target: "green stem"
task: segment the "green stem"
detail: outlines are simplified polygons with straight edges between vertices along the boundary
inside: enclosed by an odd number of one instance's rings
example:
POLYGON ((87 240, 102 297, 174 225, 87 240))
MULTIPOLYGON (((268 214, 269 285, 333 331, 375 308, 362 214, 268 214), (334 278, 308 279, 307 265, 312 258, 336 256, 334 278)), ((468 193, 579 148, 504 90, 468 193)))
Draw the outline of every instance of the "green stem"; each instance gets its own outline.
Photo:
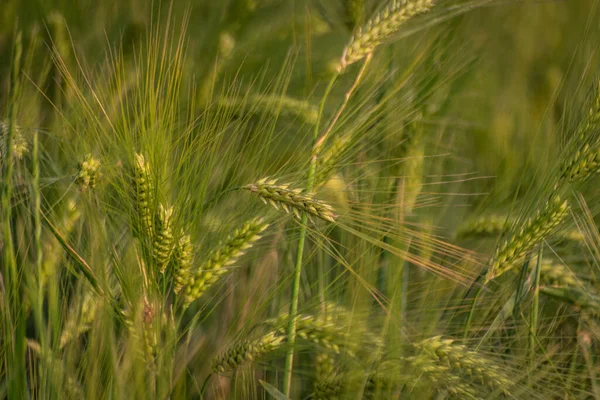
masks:
POLYGON ((535 353, 536 337, 538 321, 539 309, 539 287, 541 271, 541 262, 543 250, 543 244, 540 244, 534 277, 533 288, 533 299, 531 311, 530 322, 529 342, 529 346, 530 354, 532 362, 536 361, 535 360, 535 353))
MULTIPOLYGON (((296 260, 293 277, 292 290, 287 333, 288 348, 284 366, 284 374, 283 391, 287 397, 290 397, 293 368, 294 350, 296 335, 296 318, 298 311, 298 301, 302 269, 303 254, 307 229, 308 215, 303 213, 301 219, 301 226, 296 260)), ((327 98, 339 74, 334 74, 331 79, 321 100, 317 120, 313 134, 313 144, 311 157, 307 177, 306 191, 310 193, 313 189, 318 156, 326 139, 332 131, 335 124, 345 109, 352 94, 358 86, 373 55, 369 54, 366 58, 351 88, 346 92, 344 101, 323 133, 319 137, 319 126, 327 98)))
POLYGON ((9 92, 8 121, 6 143, 6 156, 2 173, 3 190, 1 194, 2 226, 3 234, 4 270, 2 271, 9 286, 7 291, 5 313, 3 323, 9 326, 4 332, 13 332, 5 338, 6 348, 9 349, 6 359, 10 367, 7 372, 8 388, 8 398, 26 398, 25 355, 26 349, 24 340, 25 330, 25 320, 21 308, 23 303, 20 297, 19 283, 20 277, 16 264, 13 243, 11 222, 12 218, 12 180, 14 165, 13 143, 16 133, 16 125, 17 103, 19 95, 19 84, 20 64, 22 52, 22 33, 18 32, 15 39, 10 80, 9 92))

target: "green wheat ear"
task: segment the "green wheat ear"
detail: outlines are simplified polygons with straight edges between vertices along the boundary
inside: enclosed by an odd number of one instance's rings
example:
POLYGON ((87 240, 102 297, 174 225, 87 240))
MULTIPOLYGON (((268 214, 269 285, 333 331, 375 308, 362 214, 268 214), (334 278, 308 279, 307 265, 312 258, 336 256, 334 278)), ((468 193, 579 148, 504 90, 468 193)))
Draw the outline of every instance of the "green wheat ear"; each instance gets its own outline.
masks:
POLYGON ((99 160, 95 159, 91 154, 87 154, 82 161, 78 162, 78 168, 77 173, 75 177, 75 181, 80 187, 83 190, 88 189, 86 188, 94 189, 100 176, 100 168, 101 164, 99 160))
MULTIPOLYGON (((15 130, 13 133, 11 148, 12 146, 12 155, 16 160, 20 160, 26 155, 29 150, 29 145, 26 139, 23 134, 19 128, 15 126, 15 130)), ((6 156, 6 139, 8 135, 8 126, 4 122, 0 121, 0 167, 3 164, 3 160, 6 156)))
POLYGON ((493 390, 500 390, 504 392, 512 385, 511 381, 504 373, 501 367, 488 358, 483 356, 477 352, 469 349, 465 346, 457 343, 451 339, 445 339, 439 336, 436 336, 425 340, 415 345, 416 348, 422 351, 420 357, 429 357, 437 363, 449 368, 456 374, 468 377, 477 383, 493 390))
POLYGON ((317 217, 330 222, 335 222, 336 215, 334 214, 333 209, 329 204, 315 198, 311 195, 303 193, 301 189, 292 189, 286 184, 278 184, 275 179, 264 178, 255 183, 244 186, 244 189, 248 190, 257 194, 265 204, 269 204, 277 209, 281 208, 288 213, 293 212, 299 219, 303 211, 309 215, 317 217))
POLYGON ((344 50, 340 63, 339 70, 343 71, 347 66, 364 58, 398 31, 401 26, 404 22, 417 15, 429 11, 433 6, 435 0, 393 0, 390 5, 385 8, 371 19, 353 35, 349 43, 344 50))
POLYGON ((237 229, 209 255, 207 259, 190 278, 185 289, 184 307, 186 307, 192 302, 200 297, 215 283, 224 275, 231 270, 230 268, 255 242, 261 238, 262 234, 270 224, 264 222, 262 218, 256 218, 245 223, 242 227, 237 229))
POLYGON ((134 162, 133 166, 135 191, 134 192, 134 202, 136 217, 136 225, 139 234, 140 232, 148 238, 152 238, 154 232, 152 207, 154 200, 154 180, 151 167, 143 154, 136 153, 134 157, 134 162))
POLYGON ((248 362, 254 361, 274 351, 282 345, 284 338, 278 335, 274 332, 270 332, 256 339, 244 340, 237 342, 214 359, 212 365, 212 370, 217 373, 223 373, 231 371, 248 362))
POLYGON ((568 201, 562 201, 557 195, 546 203, 543 209, 539 210, 534 217, 526 221, 519 231, 519 232, 504 240, 497 249, 494 259, 485 279, 486 283, 498 277, 514 267, 515 263, 521 259, 557 227, 562 223, 568 213, 568 201))
POLYGON ((155 235, 153 239, 153 256, 155 264, 161 274, 164 273, 169 262, 173 249, 172 217, 173 213, 173 207, 166 207, 161 204, 160 203, 158 212, 155 235))

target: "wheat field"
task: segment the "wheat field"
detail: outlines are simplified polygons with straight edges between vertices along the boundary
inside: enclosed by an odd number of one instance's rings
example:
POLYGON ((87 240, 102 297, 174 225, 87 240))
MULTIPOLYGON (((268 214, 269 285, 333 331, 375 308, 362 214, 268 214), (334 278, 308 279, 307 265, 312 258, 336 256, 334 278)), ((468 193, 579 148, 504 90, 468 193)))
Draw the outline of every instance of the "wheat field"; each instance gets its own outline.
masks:
POLYGON ((0 399, 23 399, 600 399, 600 230, 600 92, 600 13, 598 0, 155 0, 2 0, 0 14, 0 399))

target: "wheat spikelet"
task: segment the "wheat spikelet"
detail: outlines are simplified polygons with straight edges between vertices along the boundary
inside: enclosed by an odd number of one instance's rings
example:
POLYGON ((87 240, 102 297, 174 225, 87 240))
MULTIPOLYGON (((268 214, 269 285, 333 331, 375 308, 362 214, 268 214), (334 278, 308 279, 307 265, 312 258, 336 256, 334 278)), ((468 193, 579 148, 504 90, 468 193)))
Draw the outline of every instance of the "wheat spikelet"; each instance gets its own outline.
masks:
POLYGON ((270 332, 258 338, 251 340, 243 340, 236 343, 214 359, 212 365, 212 370, 217 373, 224 373, 235 369, 245 363, 256 360, 276 350, 283 343, 284 338, 278 335, 274 332, 270 332))
POLYGON ((568 212, 568 201, 563 201, 557 196, 549 200, 546 204, 543 209, 539 210, 534 217, 527 220, 518 233, 504 240, 497 249, 494 259, 485 279, 486 283, 501 275, 513 267, 516 262, 518 261, 537 244, 553 231, 564 219, 568 212))
POLYGON ((403 191, 401 199, 402 206, 407 213, 412 212, 418 196, 422 190, 423 182, 423 165, 424 161, 423 126, 419 121, 413 121, 407 128, 409 137, 404 145, 406 157, 402 165, 403 185, 403 191))
POLYGON ((143 154, 136 153, 134 159, 134 184, 135 186, 134 199, 136 218, 136 224, 138 231, 148 238, 152 238, 153 234, 153 214, 152 209, 154 197, 154 181, 151 168, 143 154))
POLYGON ((60 336, 60 347, 62 348, 71 341, 89 330, 96 316, 97 308, 99 299, 90 290, 85 292, 80 305, 79 303, 79 299, 69 314, 60 336), (79 311, 76 310, 80 307, 79 311))
POLYGON ((511 380, 503 373, 502 368, 491 360, 474 351, 468 349, 463 345, 457 344, 451 339, 444 339, 440 336, 436 336, 425 340, 415 345, 415 347, 423 352, 422 356, 431 358, 444 367, 448 367, 456 374, 469 377, 476 382, 493 390, 497 390, 506 391, 511 385, 511 380))
POLYGON ((249 113, 270 115, 275 118, 281 116, 291 118, 298 118, 304 122, 310 124, 316 123, 318 116, 318 112, 317 107, 305 101, 300 100, 285 96, 271 95, 259 95, 253 94, 245 97, 224 97, 219 99, 219 106, 228 109, 234 110, 237 114, 244 115, 249 113))
POLYGON ((260 217, 247 222, 240 228, 236 230, 210 254, 208 258, 193 275, 186 286, 185 291, 185 301, 184 306, 188 305, 193 301, 198 298, 226 273, 230 271, 229 267, 233 265, 256 241, 260 239, 262 232, 269 226, 260 217))
POLYGON ((381 44, 387 40, 395 33, 396 33, 403 23, 412 17, 430 10, 435 2, 432 0, 393 0, 391 4, 376 15, 354 34, 345 49, 342 56, 339 69, 342 71, 349 65, 362 59, 372 52, 381 44))
POLYGON ((191 239, 189 235, 182 235, 175 247, 173 254, 172 261, 173 266, 172 270, 174 283, 173 288, 174 293, 178 294, 182 288, 187 284, 190 278, 193 256, 193 247, 191 243, 191 239))
POLYGON ((311 195, 303 194, 301 189, 291 189, 287 184, 279 184, 273 179, 264 178, 255 183, 244 186, 244 188, 257 194, 265 204, 269 204, 277 209, 281 208, 288 213, 293 212, 299 219, 303 211, 312 216, 315 216, 330 222, 334 222, 336 217, 331 206, 320 200, 316 199, 311 195))
POLYGON ((164 273, 169 262, 173 249, 172 217, 173 211, 173 207, 166 207, 161 204, 159 206, 156 227, 156 231, 153 240, 153 256, 155 264, 161 274, 164 273))
POLYGON ((99 170, 101 165, 100 161, 94 158, 91 154, 87 154, 82 161, 78 162, 77 172, 75 176, 75 182, 79 185, 82 190, 89 188, 93 189, 96 187, 97 181, 100 176, 99 170))

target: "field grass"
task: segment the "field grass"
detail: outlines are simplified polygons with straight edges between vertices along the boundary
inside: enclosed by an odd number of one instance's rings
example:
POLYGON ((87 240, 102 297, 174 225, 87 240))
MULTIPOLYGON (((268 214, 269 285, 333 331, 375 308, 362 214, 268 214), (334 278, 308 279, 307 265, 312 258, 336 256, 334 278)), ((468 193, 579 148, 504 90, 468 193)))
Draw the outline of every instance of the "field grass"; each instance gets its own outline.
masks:
POLYGON ((598 1, 460 0, 178 0, 169 1, 3 0, 0 13, 0 399, 600 399, 600 200, 600 74, 598 1))

